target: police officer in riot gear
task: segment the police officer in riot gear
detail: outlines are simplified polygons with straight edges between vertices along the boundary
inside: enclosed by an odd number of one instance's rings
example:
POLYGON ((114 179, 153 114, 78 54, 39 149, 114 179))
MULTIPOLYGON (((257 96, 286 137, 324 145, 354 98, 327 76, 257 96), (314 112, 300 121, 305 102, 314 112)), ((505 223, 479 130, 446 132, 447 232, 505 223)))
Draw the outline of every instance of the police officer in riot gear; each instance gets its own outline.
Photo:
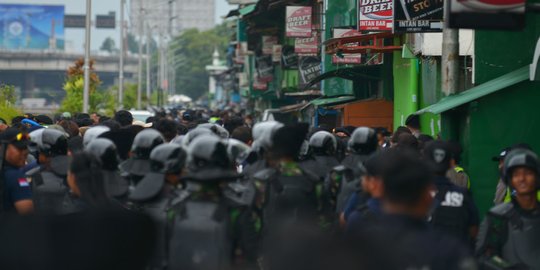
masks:
POLYGON ((248 177, 252 177, 256 173, 261 170, 267 168, 265 157, 265 153, 271 145, 271 136, 275 131, 283 126, 283 124, 279 122, 273 121, 268 121, 255 124, 252 134, 254 141, 252 145, 251 152, 247 157, 245 166, 242 173, 248 177))
POLYGON ((311 136, 309 140, 309 145, 312 150, 312 158, 301 162, 301 166, 306 170, 310 171, 317 175, 322 182, 333 167, 340 165, 339 162, 335 156, 335 154, 337 147, 337 140, 335 136, 331 133, 326 131, 318 131, 311 136))
POLYGON ((480 230, 477 245, 477 254, 483 267, 487 269, 540 269, 540 257, 538 252, 540 248, 540 210, 537 192, 540 188, 540 163, 537 155, 529 149, 517 149, 509 152, 504 159, 503 170, 503 178, 506 184, 514 189, 515 193, 510 202, 503 203, 492 208, 486 216, 480 230))
POLYGON ((110 131, 110 128, 106 126, 96 126, 90 128, 84 133, 83 140, 83 146, 85 147, 93 140, 97 138, 104 133, 110 131))
POLYGON ((120 164, 121 175, 128 180, 131 185, 136 185, 150 170, 150 154, 155 147, 165 142, 165 140, 161 134, 155 129, 144 129, 135 136, 131 150, 131 157, 120 164))
POLYGON ((44 129, 37 136, 31 137, 36 145, 39 153, 38 160, 40 167, 27 173, 31 179, 32 188, 34 195, 34 202, 36 213, 47 214, 59 214, 64 212, 64 202, 68 194, 69 189, 66 181, 69 163, 67 154, 68 150, 67 135, 59 130, 51 129, 44 129))
POLYGON ((180 269, 226 269, 231 266, 233 251, 233 237, 230 233, 236 231, 234 221, 238 215, 236 209, 238 201, 227 198, 225 190, 230 182, 241 177, 234 168, 234 164, 228 157, 226 144, 217 135, 200 135, 189 144, 188 153, 187 174, 181 179, 187 183, 186 189, 187 194, 177 197, 171 205, 168 212, 171 217, 169 226, 170 230, 169 253, 169 269, 173 270, 180 269))
POLYGON ((450 148, 446 142, 442 141, 432 141, 426 145, 423 151, 423 158, 433 167, 435 174, 435 181, 436 191, 434 208, 428 220, 434 227, 452 235, 463 241, 464 244, 471 244, 477 235, 479 222, 478 211, 474 202, 466 189, 459 187, 454 184, 446 177, 446 173, 450 167, 450 162, 452 155, 450 148))
POLYGON ((87 145, 85 150, 95 156, 102 163, 101 169, 104 179, 106 194, 112 198, 121 199, 127 195, 129 184, 126 179, 121 177, 118 168, 119 160, 115 144, 108 139, 102 138, 96 138, 87 145))
POLYGON ((151 216, 155 222, 157 231, 156 234, 157 239, 152 259, 150 263, 150 269, 163 269, 167 267, 167 249, 169 233, 167 230, 167 210, 179 196, 183 196, 181 191, 177 189, 186 158, 186 153, 178 144, 162 144, 155 147, 149 156, 150 170, 134 188, 128 198, 136 205, 135 208, 151 216))

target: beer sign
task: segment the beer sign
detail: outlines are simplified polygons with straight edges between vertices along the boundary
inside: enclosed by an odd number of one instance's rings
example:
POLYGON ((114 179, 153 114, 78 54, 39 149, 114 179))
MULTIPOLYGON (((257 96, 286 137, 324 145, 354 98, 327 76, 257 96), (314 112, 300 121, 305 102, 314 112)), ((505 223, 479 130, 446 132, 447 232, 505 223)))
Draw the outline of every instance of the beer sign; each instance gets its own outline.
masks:
POLYGON ((393 24, 393 0, 358 0, 359 7, 358 8, 359 12, 358 17, 359 18, 358 29, 360 31, 391 31, 393 24))
POLYGON ((318 39, 316 34, 313 34, 312 37, 304 38, 296 38, 295 41, 295 53, 300 54, 298 55, 313 54, 317 54, 318 52, 318 39))
POLYGON ((394 33, 410 33, 433 32, 441 32, 443 27, 443 18, 444 0, 394 0, 394 33))
POLYGON ((286 37, 312 37, 312 7, 306 6, 286 6, 286 37))

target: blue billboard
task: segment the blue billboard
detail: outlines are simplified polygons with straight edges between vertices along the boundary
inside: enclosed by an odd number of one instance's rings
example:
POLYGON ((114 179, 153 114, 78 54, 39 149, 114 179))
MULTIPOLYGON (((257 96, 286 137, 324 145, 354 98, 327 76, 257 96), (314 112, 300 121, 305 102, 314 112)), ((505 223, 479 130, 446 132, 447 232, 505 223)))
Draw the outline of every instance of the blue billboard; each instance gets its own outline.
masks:
POLYGON ((5 49, 64 49, 64 6, 60 5, 32 5, 10 4, 0 4, 0 48, 5 49))

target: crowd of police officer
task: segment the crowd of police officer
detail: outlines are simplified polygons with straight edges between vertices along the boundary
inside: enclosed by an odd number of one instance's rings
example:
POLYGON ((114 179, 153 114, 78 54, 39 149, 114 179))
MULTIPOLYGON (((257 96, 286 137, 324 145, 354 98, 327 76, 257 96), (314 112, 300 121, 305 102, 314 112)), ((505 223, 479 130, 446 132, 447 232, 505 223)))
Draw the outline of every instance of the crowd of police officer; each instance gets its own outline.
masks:
MULTIPOLYGON (((418 119, 412 117, 392 134, 383 128, 345 127, 332 130, 322 127, 312 128, 302 123, 290 125, 272 121, 253 124, 251 118, 243 118, 230 112, 189 111, 153 117, 144 122, 134 121, 129 111, 118 111, 113 119, 92 115, 72 116, 66 113, 55 119, 28 115, 14 119, 10 125, 0 123, 1 159, 1 206, 4 225, 0 223, 0 236, 10 234, 8 218, 15 214, 53 218, 55 224, 66 217, 84 217, 85 223, 96 221, 95 213, 114 212, 109 218, 135 213, 149 217, 153 225, 134 231, 125 230, 145 221, 131 218, 128 226, 115 224, 114 218, 95 226, 118 226, 120 231, 100 242, 106 246, 129 239, 147 237, 150 241, 134 243, 147 246, 148 252, 139 251, 139 268, 152 269, 520 269, 540 269, 540 208, 538 204, 540 184, 540 160, 527 145, 521 144, 505 149, 497 158, 501 175, 495 206, 486 214, 483 224, 469 189, 471 180, 459 165, 460 146, 418 133, 418 119)), ((0 255, 0 265, 17 267, 19 260, 0 255)), ((45 233, 49 245, 59 225, 52 225, 45 233)), ((106 254, 121 261, 114 251, 106 254)), ((32 261, 37 255, 30 253, 25 256, 32 261)), ((98 255, 86 254, 85 258, 92 258, 98 255)))

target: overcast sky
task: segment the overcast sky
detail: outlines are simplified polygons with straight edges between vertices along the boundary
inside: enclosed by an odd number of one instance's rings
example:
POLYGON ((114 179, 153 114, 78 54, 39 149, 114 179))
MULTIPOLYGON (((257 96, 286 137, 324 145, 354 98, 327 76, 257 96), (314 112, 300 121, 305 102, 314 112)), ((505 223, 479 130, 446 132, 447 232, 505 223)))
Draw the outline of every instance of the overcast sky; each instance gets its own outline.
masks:
MULTIPOLYGON (((0 0, 0 3, 25 4, 40 4, 65 5, 65 14, 85 14, 86 0, 0 0)), ((100 29, 92 28, 91 36, 91 50, 96 51, 98 50, 104 40, 108 37, 114 38, 117 45, 119 44, 120 34, 119 29, 100 29)), ((84 37, 84 29, 67 28, 64 33, 66 41, 66 50, 83 52, 84 37)), ((116 11, 117 20, 119 20, 120 13, 120 0, 92 0, 92 18, 95 19, 96 14, 106 14, 110 11, 116 11)), ((216 0, 216 5, 215 20, 218 24, 222 22, 221 16, 225 15, 232 9, 237 8, 227 4, 226 0, 216 0)), ((126 20, 129 19, 126 14, 126 20)), ((125 1, 129 4, 129 0, 125 1)), ((153 0, 145 0, 150 2, 153 0)), ((179 2, 183 0, 175 0, 179 2)))

